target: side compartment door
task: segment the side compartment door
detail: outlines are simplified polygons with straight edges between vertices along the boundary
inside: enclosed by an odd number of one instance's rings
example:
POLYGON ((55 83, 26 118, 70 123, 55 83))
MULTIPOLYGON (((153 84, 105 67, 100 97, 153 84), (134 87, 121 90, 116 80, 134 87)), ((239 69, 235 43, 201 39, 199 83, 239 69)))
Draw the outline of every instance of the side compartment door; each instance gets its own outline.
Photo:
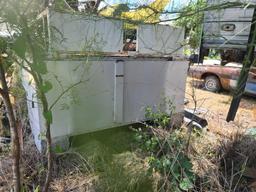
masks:
POLYGON ((115 61, 115 66, 114 71, 115 69, 114 78, 114 114, 113 121, 116 123, 123 123, 123 118, 124 108, 123 110, 124 104, 124 62, 125 64, 124 60, 119 59, 115 61))

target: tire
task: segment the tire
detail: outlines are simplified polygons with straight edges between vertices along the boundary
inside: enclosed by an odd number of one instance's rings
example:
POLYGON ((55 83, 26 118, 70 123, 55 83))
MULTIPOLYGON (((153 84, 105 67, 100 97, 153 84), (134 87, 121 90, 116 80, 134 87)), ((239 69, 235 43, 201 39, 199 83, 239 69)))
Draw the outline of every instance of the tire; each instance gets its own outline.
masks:
POLYGON ((221 85, 219 80, 218 77, 217 77, 213 75, 209 75, 211 76, 207 76, 205 79, 204 84, 205 89, 211 92, 219 92, 221 88, 221 85))

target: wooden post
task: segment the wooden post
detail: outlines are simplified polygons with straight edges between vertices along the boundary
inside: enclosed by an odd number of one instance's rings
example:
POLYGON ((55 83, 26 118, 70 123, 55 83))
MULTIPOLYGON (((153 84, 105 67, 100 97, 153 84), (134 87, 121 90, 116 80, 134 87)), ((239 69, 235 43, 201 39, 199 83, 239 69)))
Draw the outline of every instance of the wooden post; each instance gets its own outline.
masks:
POLYGON ((256 41, 256 9, 254 9, 253 17, 252 19, 250 33, 249 35, 247 48, 246 55, 243 62, 243 66, 238 80, 236 89, 233 95, 233 98, 230 107, 227 117, 226 121, 228 122, 234 120, 240 103, 241 99, 245 89, 247 80, 249 75, 250 68, 253 62, 254 58, 254 53, 256 41))

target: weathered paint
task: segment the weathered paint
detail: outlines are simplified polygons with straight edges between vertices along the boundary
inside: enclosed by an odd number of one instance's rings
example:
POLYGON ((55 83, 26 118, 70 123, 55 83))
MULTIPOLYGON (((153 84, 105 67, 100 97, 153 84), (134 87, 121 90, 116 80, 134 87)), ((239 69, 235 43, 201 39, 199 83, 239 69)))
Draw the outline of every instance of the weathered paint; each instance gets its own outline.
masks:
MULTIPOLYGON (((228 90, 234 89, 236 88, 237 80, 238 80, 241 69, 240 67, 219 66, 217 66, 197 65, 195 66, 191 66, 189 71, 189 75, 195 78, 199 79, 203 79, 207 76, 210 75, 214 75, 218 77, 220 81, 222 88, 228 90)), ((256 95, 256 68, 252 67, 250 70, 249 76, 248 78, 246 87, 245 92, 249 94, 253 94, 256 95)))
MULTIPOLYGON (((127 54, 127 52, 123 51, 124 43, 124 24, 122 20, 118 20, 110 19, 93 15, 89 15, 73 14, 57 12, 53 10, 50 10, 44 14, 48 19, 49 32, 50 36, 50 47, 51 51, 60 53, 65 52, 81 53, 86 52, 96 52, 104 54, 107 53, 113 55, 118 53, 121 54, 127 54)), ((166 56, 172 56, 173 58, 182 59, 184 58, 183 52, 184 30, 183 28, 175 28, 171 26, 158 24, 154 25, 144 24, 138 24, 137 30, 136 51, 133 51, 132 55, 148 55, 157 57, 166 56)))
MULTIPOLYGON (((53 114, 52 135, 53 141, 71 136, 129 124, 145 120, 145 107, 154 107, 166 99, 172 100, 176 113, 183 112, 183 105, 185 94, 185 84, 188 61, 177 61, 177 59, 182 60, 181 42, 183 34, 183 29, 175 29, 169 26, 155 25, 153 27, 149 25, 139 25, 137 44, 137 51, 132 53, 122 52, 123 44, 123 23, 119 20, 110 20, 102 17, 77 14, 60 13, 52 10, 43 13, 42 16, 48 18, 49 34, 49 55, 46 61, 49 74, 43 77, 53 83, 53 89, 46 94, 50 105, 55 102, 56 98, 66 89, 80 81, 82 82, 72 89, 60 99, 53 109, 53 114), (147 50, 149 45, 152 49, 151 51, 147 50), (177 55, 174 50, 178 50, 177 55)), ((42 113, 40 105, 31 106, 38 99, 33 97, 35 91, 33 87, 25 77, 29 74, 24 74, 24 86, 27 92, 29 115, 32 128, 37 130, 33 132, 39 150, 42 146, 42 142, 39 136, 45 132, 43 122, 42 113)), ((168 112, 168 107, 166 103, 163 108, 168 112)))
POLYGON ((93 51, 110 52, 114 52, 118 53, 122 50, 123 40, 123 32, 122 30, 123 22, 118 20, 113 20, 95 16, 93 15, 88 15, 74 14, 62 13, 50 10, 48 14, 48 24, 51 31, 51 37, 50 41, 51 49, 55 51, 93 51))
MULTIPOLYGON (((203 47, 208 48, 217 48, 221 49, 228 48, 234 48, 245 49, 247 44, 249 35, 251 22, 253 13, 253 8, 241 7, 232 7, 230 8, 213 10, 205 12, 204 24, 203 25, 204 30, 203 43, 203 47)), ((210 5, 215 4, 220 4, 226 1, 214 0, 209 0, 206 2, 210 5)), ((256 2, 255 0, 250 0, 245 3, 249 3, 255 4, 256 2)), ((240 0, 241 4, 245 2, 240 0)), ((240 1, 232 1, 234 2, 238 2, 240 1)))
MULTIPOLYGON (((71 60, 49 61, 47 63, 49 74, 46 78, 51 81, 54 87, 47 95, 50 105, 61 93, 63 87, 66 88, 82 79, 83 82, 67 93, 57 104, 53 110, 52 136, 54 140, 63 137, 101 130, 108 128, 139 122, 145 120, 145 110, 148 106, 154 108, 166 98, 172 101, 177 113, 183 111, 183 106, 185 90, 185 82, 188 62, 184 61, 167 61, 166 59, 128 58, 106 57, 108 58, 90 58, 90 60, 71 60), (54 78, 58 76, 58 81, 54 78), (58 83, 61 82, 62 88, 58 83)), ((32 108, 32 102, 36 101, 32 95, 35 95, 35 90, 29 87, 28 81, 26 87, 31 125, 36 125, 35 139, 39 146, 41 141, 39 135, 44 132, 43 119, 41 113, 40 105, 36 105, 32 108)), ((166 103, 166 109, 168 108, 166 103)))

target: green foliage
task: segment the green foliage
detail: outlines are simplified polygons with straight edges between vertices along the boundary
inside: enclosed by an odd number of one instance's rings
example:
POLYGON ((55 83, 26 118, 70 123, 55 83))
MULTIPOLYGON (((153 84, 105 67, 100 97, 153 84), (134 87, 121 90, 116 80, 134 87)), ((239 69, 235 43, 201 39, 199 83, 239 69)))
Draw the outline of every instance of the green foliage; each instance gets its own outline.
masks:
POLYGON ((36 192, 40 192, 40 186, 37 186, 35 190, 33 191, 36 192))
POLYGON ((25 92, 22 86, 19 87, 17 86, 13 87, 10 87, 9 92, 14 96, 17 98, 24 98, 25 96, 25 92))
POLYGON ((146 119, 153 121, 154 125, 156 126, 165 127, 169 125, 170 121, 170 115, 169 115, 165 113, 160 110, 157 110, 157 112, 155 112, 151 109, 153 108, 146 108, 146 113, 145 115, 146 119))
POLYGON ((141 150, 145 153, 148 158, 149 169, 149 173, 154 174, 152 173, 156 172, 160 173, 163 179, 160 185, 165 187, 164 191, 168 190, 175 191, 188 191, 194 187, 195 175, 193 172, 192 167, 193 167, 190 159, 186 153, 186 139, 181 130, 168 131, 168 127, 170 122, 170 116, 160 110, 153 112, 153 110, 148 108, 146 111, 146 116, 155 119, 152 119, 153 124, 149 125, 142 129, 138 129, 136 133, 136 140, 141 150), (167 178, 168 182, 164 182, 167 178))
POLYGON ((147 107, 145 110, 145 117, 146 119, 151 121, 152 122, 154 127, 157 127, 166 128, 169 126, 170 122, 170 116, 174 113, 175 109, 175 108, 172 103, 168 98, 164 98, 162 102, 153 109, 154 108, 147 107), (169 112, 169 114, 163 111, 165 111, 166 108, 169 112))
POLYGON ((72 12, 73 11, 70 7, 66 1, 62 0, 56 0, 52 3, 54 3, 54 8, 55 10, 64 11, 68 11, 72 12))
POLYGON ((120 17, 123 12, 126 12, 130 10, 129 6, 126 4, 118 4, 113 12, 113 16, 116 17, 120 17))
MULTIPOLYGON (((45 60, 48 53, 48 45, 46 27, 46 18, 38 17, 42 10, 43 1, 39 0, 13 0, 9 1, 0 1, 0 7, 2 8, 0 12, 0 22, 8 25, 8 29, 10 38, 2 39, 0 41, 0 45, 1 53, 4 52, 4 56, 9 58, 7 63, 7 58, 3 59, 8 68, 10 64, 15 63, 28 72, 29 72, 32 77, 36 87, 36 94, 40 100, 45 121, 46 134, 42 133, 39 137, 42 139, 46 139, 47 143, 47 148, 46 152, 48 155, 47 159, 48 163, 48 168, 46 173, 45 191, 48 191, 48 185, 50 181, 52 169, 52 151, 50 143, 51 131, 51 126, 53 119, 53 115, 48 103, 48 99, 46 95, 53 87, 50 81, 46 80, 44 75, 48 73, 45 60)), ((16 157, 16 161, 19 162, 18 150, 14 150, 12 155, 16 157)), ((23 180, 15 172, 13 173, 17 180, 23 180)), ((15 146, 12 149, 19 149, 18 142, 14 142, 15 146)), ((19 169, 19 166, 17 162, 16 168, 19 169)), ((13 128, 16 134, 15 128, 13 128)))
POLYGON ((202 9, 206 7, 207 5, 205 0, 198 0, 196 1, 191 1, 188 6, 184 7, 181 11, 180 17, 176 22, 175 24, 178 26, 185 27, 186 31, 186 34, 189 38, 189 42, 188 42, 191 47, 191 48, 195 49, 199 47, 200 46, 200 42, 202 31, 202 26, 204 14, 202 10, 202 9))
POLYGON ((13 50, 19 57, 24 58, 25 58, 26 48, 27 47, 26 44, 27 46, 26 39, 25 40, 24 36, 19 36, 15 41, 12 47, 13 50))
POLYGON ((17 24, 17 15, 14 9, 10 8, 12 7, 11 2, 10 4, 6 4, 5 9, 6 10, 2 12, 1 10, 3 18, 6 18, 7 21, 12 24, 17 24))
POLYGON ((114 155, 111 163, 106 162, 102 162, 104 172, 100 173, 100 178, 98 184, 98 189, 95 191, 118 192, 145 192, 152 191, 151 180, 146 169, 144 167, 144 162, 133 153, 131 152, 125 152, 120 154, 114 155))
POLYGON ((40 85, 39 88, 41 92, 46 93, 50 91, 53 87, 51 82, 49 81, 45 81, 44 84, 40 85))
POLYGON ((191 182, 188 178, 184 178, 180 183, 179 186, 182 190, 187 191, 192 188, 193 188, 193 184, 191 182))
POLYGON ((46 111, 48 112, 44 112, 43 115, 45 119, 47 122, 47 123, 52 124, 52 118, 53 120, 52 115, 52 111, 46 111))
POLYGON ((0 53, 2 58, 1 61, 3 64, 5 71, 7 71, 7 74, 10 67, 13 63, 13 62, 7 54, 6 54, 8 50, 8 40, 2 37, 0 37, 0 53))
POLYGON ((0 53, 3 53, 7 48, 7 43, 5 39, 1 37, 0 38, 0 53))
POLYGON ((63 146, 57 145, 53 148, 53 151, 56 153, 63 153, 64 151, 65 150, 61 147, 63 146))
POLYGON ((45 75, 43 74, 47 74, 47 68, 45 62, 41 61, 40 63, 36 63, 32 65, 32 67, 34 70, 35 71, 40 74, 45 75))

